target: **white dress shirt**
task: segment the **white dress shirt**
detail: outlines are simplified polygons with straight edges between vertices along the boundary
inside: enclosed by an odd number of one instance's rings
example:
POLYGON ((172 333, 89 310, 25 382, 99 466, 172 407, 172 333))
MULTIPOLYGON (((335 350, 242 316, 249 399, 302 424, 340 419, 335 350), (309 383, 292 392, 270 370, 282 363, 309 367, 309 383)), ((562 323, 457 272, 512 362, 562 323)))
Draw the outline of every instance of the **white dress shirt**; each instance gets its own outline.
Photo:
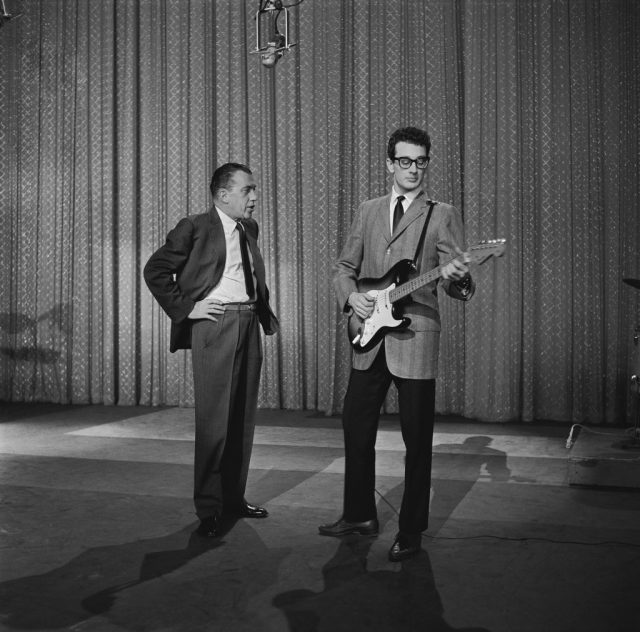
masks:
MULTIPOLYGON (((239 228, 236 221, 216 207, 217 212, 221 220, 224 232, 226 247, 226 259, 223 273, 219 282, 206 298, 216 299, 223 303, 246 303, 255 299, 247 295, 240 249, 239 228)), ((257 287, 257 283, 254 275, 254 287, 257 287)), ((251 253, 249 248, 249 256, 253 265, 251 253)))

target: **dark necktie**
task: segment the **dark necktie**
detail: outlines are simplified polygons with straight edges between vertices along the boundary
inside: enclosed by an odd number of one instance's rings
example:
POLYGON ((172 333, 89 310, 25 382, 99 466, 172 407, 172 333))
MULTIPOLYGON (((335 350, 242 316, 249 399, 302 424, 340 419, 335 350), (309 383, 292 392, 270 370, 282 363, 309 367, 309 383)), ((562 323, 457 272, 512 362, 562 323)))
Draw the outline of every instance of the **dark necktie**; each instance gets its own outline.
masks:
POLYGON ((404 209, 402 203, 402 202, 406 197, 401 195, 397 197, 396 205, 395 205, 393 217, 393 228, 392 235, 396 230, 398 225, 404 213, 404 209))
POLYGON ((247 239, 244 226, 239 221, 237 224, 239 235, 240 249, 243 268, 245 281, 245 288, 250 300, 254 298, 255 289, 254 287, 253 274, 248 251, 247 239))

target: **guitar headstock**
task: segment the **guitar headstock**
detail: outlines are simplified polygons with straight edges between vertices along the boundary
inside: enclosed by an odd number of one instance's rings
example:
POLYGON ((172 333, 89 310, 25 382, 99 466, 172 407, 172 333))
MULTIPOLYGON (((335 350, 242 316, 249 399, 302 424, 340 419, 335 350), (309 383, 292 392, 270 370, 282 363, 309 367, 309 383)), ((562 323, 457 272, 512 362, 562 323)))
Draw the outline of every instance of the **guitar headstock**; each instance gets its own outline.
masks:
POLYGON ((491 240, 486 240, 478 243, 468 249, 470 261, 477 264, 482 264, 491 257, 499 257, 504 254, 506 247, 506 239, 495 239, 491 240))

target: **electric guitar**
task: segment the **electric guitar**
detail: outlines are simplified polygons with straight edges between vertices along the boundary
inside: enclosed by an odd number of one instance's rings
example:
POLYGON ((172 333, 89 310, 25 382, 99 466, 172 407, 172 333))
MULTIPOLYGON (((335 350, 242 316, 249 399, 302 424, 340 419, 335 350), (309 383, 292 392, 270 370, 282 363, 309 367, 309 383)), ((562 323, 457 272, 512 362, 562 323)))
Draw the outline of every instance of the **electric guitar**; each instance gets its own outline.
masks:
MULTIPOLYGON (((400 301, 413 292, 437 279, 441 274, 441 266, 409 280, 410 273, 415 272, 414 262, 409 259, 403 259, 396 263, 384 276, 377 279, 365 278, 358 280, 358 291, 366 293, 373 297, 375 301, 371 315, 363 320, 353 312, 349 318, 347 329, 351 344, 355 351, 364 352, 374 347, 389 330, 404 328, 410 324, 410 318, 401 315, 398 310, 400 301)), ((469 257, 466 263, 482 264, 490 258, 502 256, 505 250, 506 239, 496 239, 481 242, 467 249, 469 257)), ((441 265, 445 265, 458 257, 454 257, 441 265)))

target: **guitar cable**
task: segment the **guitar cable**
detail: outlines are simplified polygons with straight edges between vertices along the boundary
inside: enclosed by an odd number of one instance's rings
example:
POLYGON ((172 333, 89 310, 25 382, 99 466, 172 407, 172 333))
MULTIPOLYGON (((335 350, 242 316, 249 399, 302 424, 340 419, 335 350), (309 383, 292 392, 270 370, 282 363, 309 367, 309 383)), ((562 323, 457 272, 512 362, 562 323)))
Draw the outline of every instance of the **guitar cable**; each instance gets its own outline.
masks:
MULTIPOLYGON (((568 544, 578 546, 612 546, 634 548, 640 548, 640 543, 620 541, 595 541, 591 542, 572 540, 558 540, 550 538, 531 536, 524 536, 520 537, 512 536, 499 536, 491 534, 479 534, 467 536, 451 536, 433 535, 422 532, 421 537, 426 540, 450 540, 454 541, 477 540, 488 539, 509 542, 540 542, 554 544, 568 544)), ((375 488, 375 492, 380 498, 392 511, 399 518, 399 511, 375 488)))

